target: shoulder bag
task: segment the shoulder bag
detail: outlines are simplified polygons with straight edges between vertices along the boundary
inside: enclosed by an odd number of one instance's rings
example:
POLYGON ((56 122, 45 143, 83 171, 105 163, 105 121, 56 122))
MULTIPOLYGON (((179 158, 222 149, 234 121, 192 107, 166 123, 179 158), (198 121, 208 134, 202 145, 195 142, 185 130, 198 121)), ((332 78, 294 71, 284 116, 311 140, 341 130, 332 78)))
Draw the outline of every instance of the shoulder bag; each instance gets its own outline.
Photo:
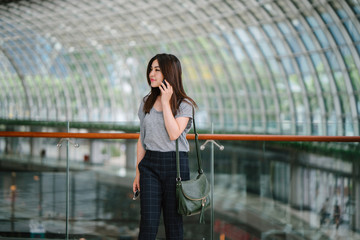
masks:
POLYGON ((176 140, 176 159, 177 171, 176 186, 177 210, 180 215, 187 216, 198 214, 200 213, 199 222, 204 224, 204 212, 206 208, 210 206, 210 185, 203 170, 201 165, 202 163, 199 148, 198 135, 196 131, 194 111, 193 107, 193 121, 195 137, 196 151, 198 166, 198 174, 196 178, 185 181, 182 181, 180 175, 179 155, 178 144, 178 140, 176 140))

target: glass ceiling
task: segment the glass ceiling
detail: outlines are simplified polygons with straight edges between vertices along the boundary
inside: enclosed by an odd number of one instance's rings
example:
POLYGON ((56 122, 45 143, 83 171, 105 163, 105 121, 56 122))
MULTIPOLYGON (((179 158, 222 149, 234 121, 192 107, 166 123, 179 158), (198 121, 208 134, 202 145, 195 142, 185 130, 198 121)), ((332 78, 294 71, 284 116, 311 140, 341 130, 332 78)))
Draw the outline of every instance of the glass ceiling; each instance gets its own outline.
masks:
POLYGON ((360 89, 360 1, 354 0, 175 0, 126 1, 122 0, 67 0, 61 1, 39 0, 21 1, 3 1, 0 5, 0 95, 0 119, 60 121, 86 121, 121 122, 137 121, 137 112, 140 100, 149 90, 145 77, 147 63, 153 55, 163 52, 172 53, 178 56, 182 62, 185 90, 198 104, 197 118, 200 126, 209 127, 212 122, 216 129, 231 132, 321 135, 359 135, 360 89))

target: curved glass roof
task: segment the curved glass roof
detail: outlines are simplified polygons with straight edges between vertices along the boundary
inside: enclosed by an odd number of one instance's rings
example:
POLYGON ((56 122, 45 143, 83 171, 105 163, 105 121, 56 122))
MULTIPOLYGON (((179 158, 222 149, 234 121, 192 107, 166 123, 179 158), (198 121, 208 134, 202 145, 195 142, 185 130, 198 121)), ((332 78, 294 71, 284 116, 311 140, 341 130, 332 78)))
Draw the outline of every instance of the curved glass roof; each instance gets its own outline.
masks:
POLYGON ((216 129, 233 132, 321 135, 359 135, 360 89, 360 4, 358 0, 199 0, 156 0, 138 1, 110 0, 44 1, 40 0, 22 1, 6 1, 0 5, 0 89, 0 118, 61 121, 136 121, 140 99, 149 91, 145 76, 147 63, 152 56, 161 52, 173 53, 179 57, 182 63, 186 92, 199 104, 198 117, 199 125, 213 122, 216 129))

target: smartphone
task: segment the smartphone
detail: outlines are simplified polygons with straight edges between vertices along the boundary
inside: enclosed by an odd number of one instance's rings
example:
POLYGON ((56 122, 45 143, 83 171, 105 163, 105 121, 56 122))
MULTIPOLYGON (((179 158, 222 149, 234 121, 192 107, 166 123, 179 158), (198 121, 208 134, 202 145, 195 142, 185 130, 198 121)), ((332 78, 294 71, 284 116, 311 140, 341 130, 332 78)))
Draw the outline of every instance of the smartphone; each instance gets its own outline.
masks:
POLYGON ((165 87, 167 87, 167 85, 165 81, 165 78, 162 82, 164 83, 165 87))
POLYGON ((138 191, 137 189, 134 193, 133 200, 135 200, 139 197, 140 193, 139 189, 138 191))

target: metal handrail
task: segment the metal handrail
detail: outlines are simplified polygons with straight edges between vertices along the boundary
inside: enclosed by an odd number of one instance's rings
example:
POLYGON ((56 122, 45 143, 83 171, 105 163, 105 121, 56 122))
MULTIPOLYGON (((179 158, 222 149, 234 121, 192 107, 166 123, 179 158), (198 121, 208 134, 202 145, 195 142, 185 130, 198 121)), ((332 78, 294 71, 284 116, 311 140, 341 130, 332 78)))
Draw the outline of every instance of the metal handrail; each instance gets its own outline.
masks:
MULTIPOLYGON (((360 136, 328 136, 290 135, 263 135, 241 134, 198 134, 199 140, 219 140, 242 141, 282 141, 305 142, 360 142, 360 136)), ((110 139, 138 139, 140 133, 78 133, 56 132, 32 132, 10 131, 0 131, 0 137, 23 137, 46 138, 67 138, 110 139)), ((187 134, 187 139, 191 140, 195 139, 195 134, 187 134)))

